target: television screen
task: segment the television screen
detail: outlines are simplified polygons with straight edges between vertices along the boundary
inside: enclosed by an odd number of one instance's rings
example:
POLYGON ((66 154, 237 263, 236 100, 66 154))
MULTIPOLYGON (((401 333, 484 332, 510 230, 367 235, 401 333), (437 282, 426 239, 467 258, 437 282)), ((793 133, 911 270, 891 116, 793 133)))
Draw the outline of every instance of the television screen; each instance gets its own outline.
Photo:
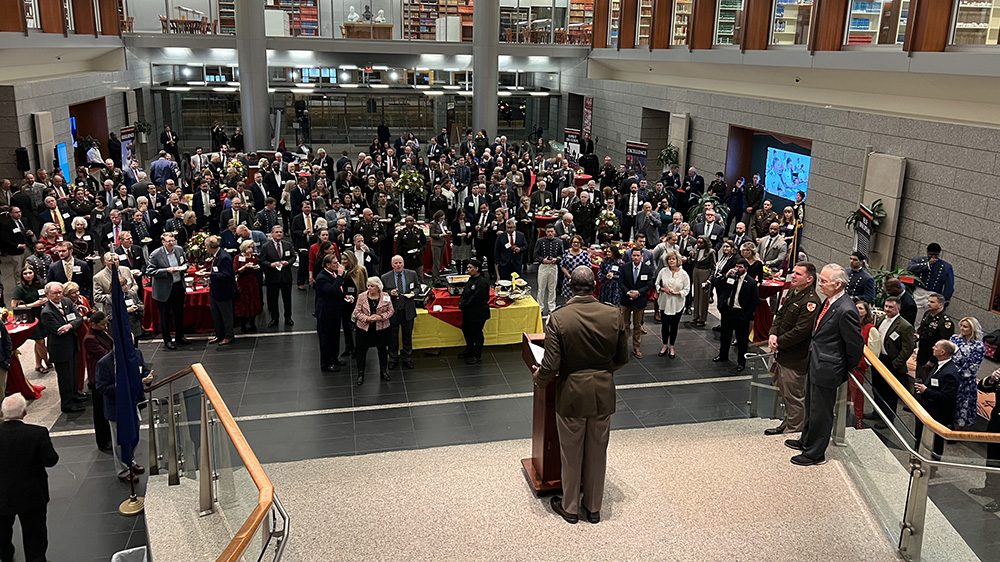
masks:
POLYGON ((64 178, 70 178, 70 169, 68 155, 68 151, 66 143, 58 143, 55 148, 57 164, 62 173, 64 178))
POLYGON ((78 145, 77 140, 77 127, 76 120, 75 116, 70 116, 70 130, 72 145, 76 149, 78 145))
POLYGON ((788 151, 768 146, 765 176, 765 184, 766 192, 791 201, 795 201, 796 191, 802 191, 807 194, 811 162, 811 156, 788 151))

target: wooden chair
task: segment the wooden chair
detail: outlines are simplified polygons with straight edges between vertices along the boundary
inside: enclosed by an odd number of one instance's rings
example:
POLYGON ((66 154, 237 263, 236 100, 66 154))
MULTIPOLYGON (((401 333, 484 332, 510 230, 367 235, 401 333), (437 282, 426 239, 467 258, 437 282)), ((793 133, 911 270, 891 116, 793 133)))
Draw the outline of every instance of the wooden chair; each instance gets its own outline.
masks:
POLYGON ((166 16, 161 15, 159 18, 161 25, 162 29, 162 33, 167 34, 171 32, 170 27, 170 22, 166 16))

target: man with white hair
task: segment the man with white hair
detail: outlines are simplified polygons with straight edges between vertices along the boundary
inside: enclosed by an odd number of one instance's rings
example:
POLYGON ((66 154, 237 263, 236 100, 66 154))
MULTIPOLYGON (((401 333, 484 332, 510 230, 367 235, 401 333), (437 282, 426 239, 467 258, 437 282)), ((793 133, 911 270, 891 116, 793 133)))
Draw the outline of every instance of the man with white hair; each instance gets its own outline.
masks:
POLYGON ((77 393, 76 383, 77 379, 76 372, 79 355, 78 346, 78 332, 85 322, 85 318, 78 313, 72 301, 64 296, 62 283, 51 281, 44 287, 45 295, 48 300, 42 309, 40 321, 47 335, 50 360, 56 369, 61 408, 64 413, 75 413, 84 411, 84 407, 80 404, 83 400, 77 393))
POLYGON ((23 423, 27 407, 26 399, 19 393, 6 397, 0 406, 3 421, 0 425, 0 479, 0 560, 13 560, 15 550, 12 539, 15 516, 20 521, 24 559, 29 562, 46 561, 47 539, 46 512, 49 495, 46 468, 54 467, 60 458, 53 446, 47 429, 41 426, 23 423))
POLYGON ((816 322, 808 354, 807 379, 808 383, 805 400, 806 418, 804 427, 799 439, 787 439, 785 445, 801 452, 790 460, 794 465, 807 466, 826 463, 825 452, 829 444, 833 427, 835 405, 839 386, 846 382, 849 371, 857 365, 862 357, 864 344, 861 334, 859 314, 856 307, 845 291, 848 280, 847 272, 838 264, 827 264, 819 274, 819 291, 825 298, 816 322))

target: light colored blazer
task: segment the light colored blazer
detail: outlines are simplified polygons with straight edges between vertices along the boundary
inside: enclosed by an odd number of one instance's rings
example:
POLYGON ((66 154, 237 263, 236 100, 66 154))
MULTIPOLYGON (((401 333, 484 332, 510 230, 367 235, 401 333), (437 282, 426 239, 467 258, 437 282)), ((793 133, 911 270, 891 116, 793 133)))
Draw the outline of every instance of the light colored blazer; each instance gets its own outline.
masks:
MULTIPOLYGON (((105 267, 94 276, 94 289, 93 300, 98 309, 109 315, 111 311, 111 282, 112 280, 109 269, 105 267)), ((141 300, 136 303, 137 288, 135 280, 129 267, 118 265, 119 278, 123 280, 122 285, 123 292, 126 300, 132 299, 134 304, 141 304, 141 300)))
MULTIPOLYGON (((380 331, 385 330, 389 327, 391 319, 394 313, 394 309, 389 295, 383 291, 381 295, 374 314, 380 318, 376 321, 376 330, 380 331)), ((369 315, 373 314, 370 309, 368 299, 367 291, 362 291, 356 298, 356 305, 352 314, 352 318, 359 331, 367 332, 370 324, 370 322, 361 319, 361 315, 369 315)))
MULTIPOLYGON (((170 294, 173 283, 173 276, 166 268, 170 267, 167 252, 163 246, 155 250, 150 254, 146 272, 152 279, 152 295, 155 301, 164 302, 169 299, 170 294)), ((177 259, 178 265, 185 265, 187 262, 184 250, 179 246, 175 246, 173 253, 177 259)))

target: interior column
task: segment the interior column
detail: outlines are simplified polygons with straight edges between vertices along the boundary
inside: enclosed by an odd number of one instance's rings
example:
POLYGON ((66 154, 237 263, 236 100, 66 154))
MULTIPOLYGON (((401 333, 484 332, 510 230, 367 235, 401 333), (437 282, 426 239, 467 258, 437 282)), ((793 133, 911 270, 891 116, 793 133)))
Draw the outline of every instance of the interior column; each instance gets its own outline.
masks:
POLYGON ((499 8, 499 2, 481 1, 474 4, 473 17, 473 126, 475 130, 485 129, 490 138, 497 136, 498 120, 497 116, 498 94, 499 8))
POLYGON ((268 77, 264 15, 264 0, 240 0, 236 5, 236 25, 238 32, 236 36, 238 57, 242 124, 246 152, 269 149, 270 122, 268 88, 268 77))

